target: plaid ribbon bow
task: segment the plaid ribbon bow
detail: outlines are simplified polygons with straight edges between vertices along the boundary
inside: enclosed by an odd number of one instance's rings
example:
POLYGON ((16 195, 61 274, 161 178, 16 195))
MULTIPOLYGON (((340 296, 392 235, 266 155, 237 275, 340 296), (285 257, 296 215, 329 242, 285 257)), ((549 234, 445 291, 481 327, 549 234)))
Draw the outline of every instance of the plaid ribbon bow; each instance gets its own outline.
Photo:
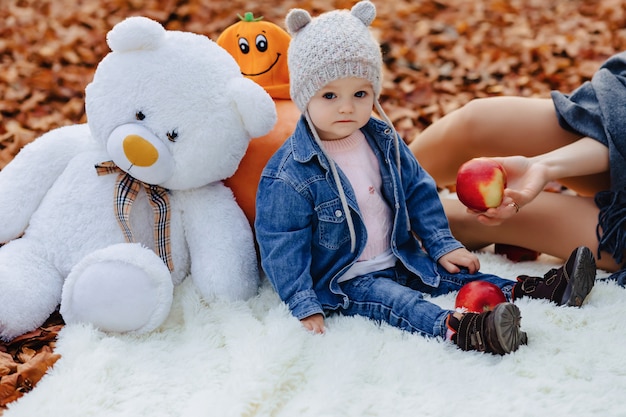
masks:
POLYGON ((134 241, 129 221, 132 205, 138 194, 142 185, 149 197, 149 201, 154 213, 154 236, 157 253, 172 272, 174 268, 171 253, 170 230, 170 212, 168 190, 160 186, 143 183, 122 170, 112 161, 106 161, 95 165, 97 175, 104 175, 118 173, 114 195, 114 205, 116 218, 125 236, 126 241, 130 243, 134 241))

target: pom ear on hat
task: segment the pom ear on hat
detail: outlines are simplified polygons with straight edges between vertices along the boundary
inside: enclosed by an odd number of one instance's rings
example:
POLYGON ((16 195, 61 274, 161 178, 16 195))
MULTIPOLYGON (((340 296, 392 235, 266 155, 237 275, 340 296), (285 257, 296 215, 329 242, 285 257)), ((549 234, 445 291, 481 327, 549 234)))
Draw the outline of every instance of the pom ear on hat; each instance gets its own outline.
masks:
POLYGON ((351 10, 351 14, 353 15, 363 22, 365 26, 369 26, 372 23, 376 16, 376 10, 374 4, 369 1, 360 1, 359 3, 355 4, 351 10))
POLYGON ((285 24, 288 31, 292 36, 299 31, 305 26, 310 23, 312 19, 310 15, 306 10, 300 9, 292 9, 286 16, 285 24))

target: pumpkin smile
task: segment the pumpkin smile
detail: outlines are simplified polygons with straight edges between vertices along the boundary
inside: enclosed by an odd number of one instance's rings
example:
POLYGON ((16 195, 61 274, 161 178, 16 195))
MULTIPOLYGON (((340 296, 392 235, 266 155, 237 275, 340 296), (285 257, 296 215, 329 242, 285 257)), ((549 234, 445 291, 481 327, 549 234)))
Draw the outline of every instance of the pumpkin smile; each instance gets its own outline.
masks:
POLYGON ((263 87, 273 99, 290 99, 289 88, 289 73, 287 64, 288 50, 291 38, 287 32, 276 24, 262 20, 262 16, 255 18, 252 12, 246 12, 244 16, 238 15, 240 21, 226 28, 217 39, 217 44, 227 50, 235 59, 243 76, 252 80, 263 87))
POLYGON ((252 74, 242 72, 242 75, 247 76, 258 76, 266 73, 270 71, 278 62, 281 55, 280 53, 277 53, 275 61, 265 70, 261 72, 252 74))

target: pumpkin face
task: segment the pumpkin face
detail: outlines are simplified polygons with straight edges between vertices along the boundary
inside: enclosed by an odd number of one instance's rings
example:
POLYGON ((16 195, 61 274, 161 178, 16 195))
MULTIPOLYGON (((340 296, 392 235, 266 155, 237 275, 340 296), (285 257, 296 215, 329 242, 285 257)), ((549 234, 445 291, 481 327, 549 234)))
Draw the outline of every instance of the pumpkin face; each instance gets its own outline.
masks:
POLYGON ((254 18, 252 13, 247 11, 240 21, 228 27, 221 33, 216 42, 233 56, 239 65, 243 75, 265 88, 273 99, 289 99, 289 74, 287 62, 287 54, 289 43, 291 38, 287 32, 275 24, 260 20, 263 18, 254 18))

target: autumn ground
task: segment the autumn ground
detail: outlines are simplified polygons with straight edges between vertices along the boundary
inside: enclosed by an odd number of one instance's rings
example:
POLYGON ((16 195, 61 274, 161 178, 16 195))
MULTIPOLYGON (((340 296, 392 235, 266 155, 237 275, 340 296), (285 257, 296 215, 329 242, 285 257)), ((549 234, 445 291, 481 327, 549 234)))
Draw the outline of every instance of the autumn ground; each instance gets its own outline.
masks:
MULTIPOLYGON (((570 91, 591 76, 600 63, 609 56, 626 48, 626 0, 422 0, 374 0, 379 14, 373 26, 383 47, 386 67, 381 103, 407 142, 436 119, 476 97, 499 95, 547 96, 551 89, 570 91)), ((350 8, 356 0, 255 1, 251 0, 0 0, 0 169, 4 166, 22 146, 48 130, 64 125, 85 122, 83 94, 97 64, 108 51, 105 39, 107 31, 116 23, 131 15, 143 15, 161 22, 167 29, 191 31, 216 39, 222 30, 237 20, 237 15, 249 11, 281 26, 287 11, 293 7, 305 8, 315 14, 335 8, 350 8)), ((17 363, 27 361, 41 346, 29 351, 10 351, 17 363)), ((46 345, 51 336, 41 330, 37 334, 46 345)), ((0 345, 0 353, 9 351, 6 346, 0 345)), ((3 384, 8 376, 0 372, 3 384)))
MULTIPOLYGON (((385 0, 375 1, 379 15, 374 25, 385 52, 386 72, 382 101, 385 109, 407 141, 434 120, 475 97, 500 95, 546 96, 551 89, 570 90, 590 77, 601 61, 617 51, 626 49, 626 0, 385 0)), ((248 11, 280 25, 291 7, 301 7, 317 13, 334 8, 350 8, 355 0, 254 1, 250 0, 1 0, 0 5, 0 152, 0 169, 25 144, 44 132, 62 125, 85 122, 83 92, 97 64, 108 51, 105 38, 107 32, 114 24, 131 15, 145 15, 161 22, 166 28, 198 32, 215 39, 223 29, 236 21, 236 15, 248 11)))

